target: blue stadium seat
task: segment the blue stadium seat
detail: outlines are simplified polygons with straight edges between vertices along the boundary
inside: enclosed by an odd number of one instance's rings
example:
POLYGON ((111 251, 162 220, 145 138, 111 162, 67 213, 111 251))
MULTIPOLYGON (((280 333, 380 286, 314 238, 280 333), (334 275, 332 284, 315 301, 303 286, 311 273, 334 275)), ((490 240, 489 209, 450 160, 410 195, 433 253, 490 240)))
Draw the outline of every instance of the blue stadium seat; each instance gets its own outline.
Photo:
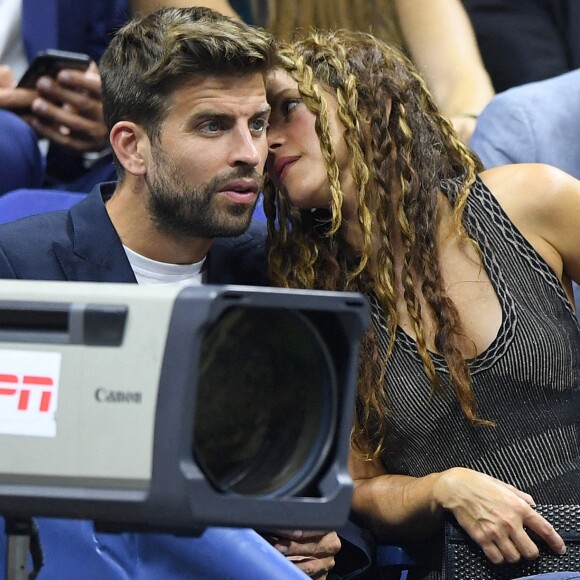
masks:
POLYGON ((18 189, 0 196, 0 223, 4 223, 28 216, 55 210, 67 209, 80 201, 87 194, 45 189, 18 189))
MULTIPOLYGON (((82 199, 86 194, 82 193, 48 189, 18 189, 0 196, 0 223, 4 223, 28 216, 55 210, 67 209, 82 199)), ((254 213, 254 219, 265 222, 266 218, 263 209, 263 198, 260 194, 254 213)))
MULTIPOLYGON (((47 580, 183 580, 222 580, 244 578, 255 580, 270 580, 278 578, 288 580, 306 580, 307 576, 253 530, 230 528, 208 528, 198 537, 180 537, 167 534, 145 533, 97 533, 91 521, 38 518, 37 522, 45 562, 38 577, 47 580)), ((6 538, 0 533, 0 569, 5 570, 6 538)))

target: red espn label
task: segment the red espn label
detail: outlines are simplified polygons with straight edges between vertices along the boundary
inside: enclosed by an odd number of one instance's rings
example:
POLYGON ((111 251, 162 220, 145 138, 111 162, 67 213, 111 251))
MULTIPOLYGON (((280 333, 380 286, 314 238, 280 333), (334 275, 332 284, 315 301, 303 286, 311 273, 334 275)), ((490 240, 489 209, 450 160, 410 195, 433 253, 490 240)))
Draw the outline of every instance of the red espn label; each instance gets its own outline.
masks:
POLYGON ((56 414, 61 361, 61 353, 28 351, 16 351, 0 349, 0 433, 4 434, 49 437, 56 437, 56 414))
POLYGON ((48 412, 50 407, 50 402, 52 394, 51 390, 46 390, 54 385, 54 380, 50 377, 43 377, 24 375, 21 382, 16 375, 6 374, 0 374, 0 397, 5 396, 11 397, 13 396, 18 397, 18 411, 27 412, 29 409, 31 394, 36 386, 44 388, 40 393, 40 400, 38 406, 39 412, 48 412))

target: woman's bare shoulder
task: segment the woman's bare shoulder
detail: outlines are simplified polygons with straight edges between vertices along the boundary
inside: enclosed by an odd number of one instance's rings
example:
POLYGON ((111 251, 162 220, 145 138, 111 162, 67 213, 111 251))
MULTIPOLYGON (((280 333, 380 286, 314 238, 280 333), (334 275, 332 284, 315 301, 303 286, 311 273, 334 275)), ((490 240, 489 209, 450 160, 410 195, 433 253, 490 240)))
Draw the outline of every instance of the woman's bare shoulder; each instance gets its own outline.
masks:
POLYGON ((480 174, 480 178, 496 198, 513 221, 518 225, 522 221, 535 221, 538 217, 542 217, 547 209, 552 209, 566 204, 566 197, 572 193, 575 197, 580 191, 580 182, 573 177, 558 168, 546 164, 532 163, 521 163, 501 166, 484 171, 480 174))
POLYGON ((557 273, 561 273, 563 269, 572 274, 575 280, 580 272, 580 230, 578 226, 580 219, 580 181, 567 173, 550 165, 540 164, 513 164, 490 169, 479 174, 482 180, 496 198, 508 216, 520 231, 553 268, 557 273))
POLYGON ((520 163, 505 165, 486 170, 479 174, 486 185, 498 199, 507 196, 521 195, 526 197, 542 193, 547 196, 570 180, 575 180, 572 176, 553 166, 539 163, 520 163))

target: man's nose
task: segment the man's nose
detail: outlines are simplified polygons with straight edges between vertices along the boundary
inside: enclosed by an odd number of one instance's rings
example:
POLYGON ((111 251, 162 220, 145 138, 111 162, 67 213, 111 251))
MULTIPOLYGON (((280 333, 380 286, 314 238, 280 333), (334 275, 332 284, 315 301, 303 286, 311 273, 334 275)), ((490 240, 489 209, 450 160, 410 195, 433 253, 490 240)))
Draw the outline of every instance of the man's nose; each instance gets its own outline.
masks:
POLYGON ((234 165, 243 164, 254 167, 264 160, 260 150, 260 144, 263 144, 262 149, 265 149, 264 137, 256 137, 248 130, 240 130, 238 137, 235 141, 233 155, 234 165))

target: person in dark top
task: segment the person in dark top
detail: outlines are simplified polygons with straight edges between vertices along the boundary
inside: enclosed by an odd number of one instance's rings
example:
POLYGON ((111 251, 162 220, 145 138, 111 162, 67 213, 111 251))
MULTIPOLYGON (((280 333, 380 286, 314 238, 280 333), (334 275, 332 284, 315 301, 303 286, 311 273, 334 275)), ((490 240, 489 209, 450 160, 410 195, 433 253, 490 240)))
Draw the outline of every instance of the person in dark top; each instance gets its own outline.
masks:
POLYGON ((351 471, 355 480, 354 515, 381 540, 425 539, 426 552, 411 577, 438 577, 441 558, 439 534, 446 513, 451 513, 494 563, 537 558, 539 549, 523 526, 542 537, 556 554, 565 552, 564 542, 549 523, 533 509, 534 503, 580 503, 580 330, 573 307, 572 280, 580 280, 580 182, 559 169, 539 164, 510 165, 482 172, 479 160, 466 148, 438 108, 412 64, 396 49, 367 34, 344 31, 311 33, 303 39, 279 47, 279 66, 267 75, 267 97, 272 106, 264 206, 269 228, 269 262, 271 279, 280 286, 359 291, 368 295, 372 306, 372 324, 362 349, 351 471))
POLYGON ((462 0, 471 21, 477 38, 481 56, 497 93, 522 84, 543 80, 560 75, 580 67, 580 3, 576 0, 462 0))
POLYGON ((115 179, 115 171, 102 112, 100 77, 97 64, 115 30, 124 24, 129 16, 128 0, 50 0, 39 2, 32 0, 2 2, 1 16, 8 21, 3 23, 4 38, 0 38, 0 194, 19 188, 46 188, 88 193, 99 182, 115 179), (61 71, 55 79, 44 74, 34 88, 28 89, 16 87, 26 67, 38 53, 49 49, 87 54, 93 61, 86 73, 69 69, 61 71), (46 141, 47 151, 39 149, 38 138, 46 141))

